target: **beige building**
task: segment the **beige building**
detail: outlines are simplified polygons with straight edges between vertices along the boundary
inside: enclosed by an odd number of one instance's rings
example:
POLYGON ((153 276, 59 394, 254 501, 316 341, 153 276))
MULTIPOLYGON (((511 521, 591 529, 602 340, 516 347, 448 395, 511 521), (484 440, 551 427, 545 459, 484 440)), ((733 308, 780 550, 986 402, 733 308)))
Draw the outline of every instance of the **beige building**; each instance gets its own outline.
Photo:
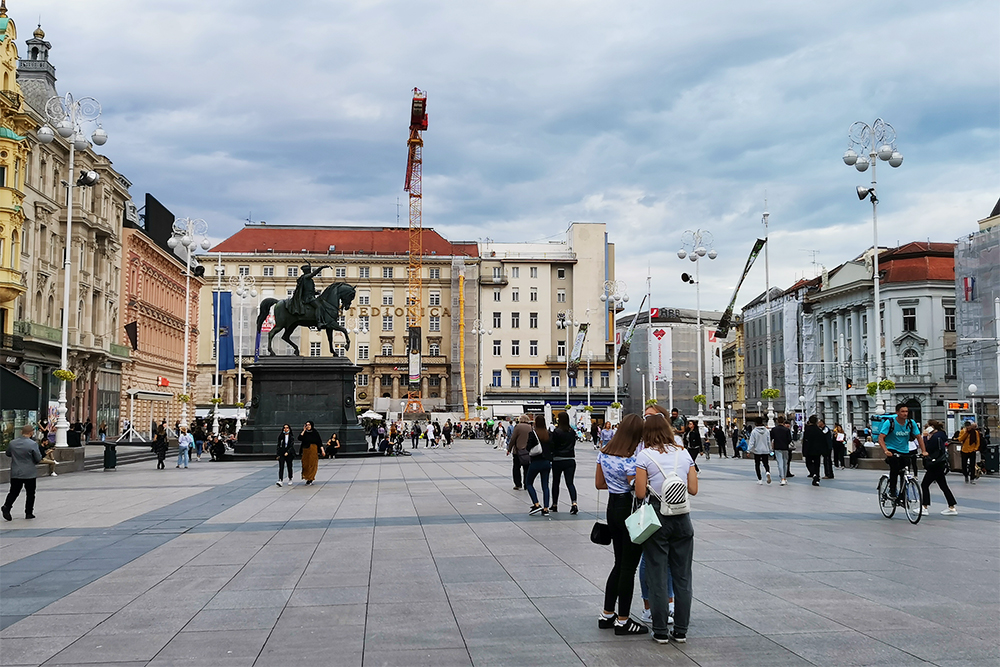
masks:
MULTIPOLYGON (((88 148, 75 153, 76 171, 93 170, 101 177, 94 187, 74 187, 69 326, 69 367, 79 378, 69 385, 68 418, 71 422, 92 420, 95 426, 106 420, 111 435, 118 432, 122 365, 129 360, 129 348, 121 344, 123 337, 119 312, 119 291, 121 283, 121 240, 123 216, 131 182, 115 171, 109 159, 88 148)), ((59 368, 63 295, 63 256, 66 240, 67 190, 63 183, 77 175, 68 173, 69 143, 57 134, 50 144, 39 144, 33 131, 26 139, 32 146, 25 166, 23 212, 24 216, 20 264, 32 270, 24 272, 25 292, 16 300, 14 332, 23 342, 22 374, 41 387, 40 409, 53 416, 60 383, 51 374, 59 368)), ((45 124, 44 105, 55 94, 55 70, 48 57, 51 44, 44 39, 45 34, 39 27, 27 42, 26 58, 19 61, 18 80, 24 95, 25 109, 37 127, 45 124)))
POLYGON ((591 403, 599 415, 613 400, 612 376, 613 324, 605 303, 601 301, 605 280, 614 280, 614 245, 607 242, 606 227, 603 223, 572 223, 562 239, 545 243, 480 243, 482 261, 480 291, 482 402, 496 416, 515 415, 538 409, 548 403, 560 409, 566 403, 568 387, 570 405, 586 405, 589 384, 591 403), (560 312, 568 320, 578 323, 589 323, 577 378, 567 378, 567 363, 578 327, 562 328, 558 326, 560 312), (590 375, 585 369, 590 358, 590 375))
MULTIPOLYGON (((254 361, 259 303, 268 298, 284 299, 292 295, 303 264, 309 263, 314 269, 328 265, 314 280, 318 293, 333 282, 346 282, 357 287, 351 310, 341 314, 341 324, 351 331, 351 348, 345 355, 362 368, 357 377, 357 406, 364 408, 375 406, 374 398, 387 398, 390 410, 399 411, 407 390, 406 324, 405 309, 408 255, 408 229, 402 228, 338 226, 291 226, 253 222, 200 257, 206 268, 206 282, 202 290, 198 327, 202 334, 199 341, 197 395, 201 414, 209 407, 204 397, 212 395, 215 373, 213 305, 212 291, 216 290, 220 257, 222 289, 233 293, 233 333, 237 357, 242 349, 244 367, 254 361), (241 275, 252 278, 257 296, 240 299, 232 283, 241 275)), ((455 408, 462 406, 459 343, 460 302, 459 277, 464 270, 466 282, 464 306, 468 321, 475 319, 479 262, 476 243, 449 242, 432 229, 424 229, 422 289, 422 393, 425 410, 455 408)), ((300 328, 292 338, 302 356, 330 357, 325 332, 300 328)), ((220 379, 222 404, 233 414, 238 398, 236 371, 226 371, 220 379)), ((249 371, 244 370, 242 399, 249 404, 253 397, 249 371)), ((277 335, 274 340, 274 352, 279 355, 293 352, 277 335)), ((266 321, 261 339, 261 354, 267 354, 267 333, 273 321, 266 321)), ((333 334, 337 352, 344 355, 342 334, 333 334)), ((466 355, 467 380, 476 360, 466 355)), ((472 346, 472 335, 466 330, 467 347, 472 346)))

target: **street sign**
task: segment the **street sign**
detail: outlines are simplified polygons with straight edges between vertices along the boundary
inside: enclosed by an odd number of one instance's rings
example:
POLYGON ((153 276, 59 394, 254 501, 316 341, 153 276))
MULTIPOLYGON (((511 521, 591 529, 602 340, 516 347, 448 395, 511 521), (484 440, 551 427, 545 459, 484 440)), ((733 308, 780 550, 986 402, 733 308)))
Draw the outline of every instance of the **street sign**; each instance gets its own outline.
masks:
POLYGON ((966 410, 970 409, 970 402, 948 402, 947 407, 948 411, 966 410))

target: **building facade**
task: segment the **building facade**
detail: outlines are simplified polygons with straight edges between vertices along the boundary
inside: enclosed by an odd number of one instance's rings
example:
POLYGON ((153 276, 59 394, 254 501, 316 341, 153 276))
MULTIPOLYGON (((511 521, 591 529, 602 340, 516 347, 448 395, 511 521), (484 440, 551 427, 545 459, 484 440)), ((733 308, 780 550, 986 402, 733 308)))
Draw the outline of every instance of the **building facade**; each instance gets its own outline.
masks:
MULTIPOLYGON (((285 299, 293 294, 302 266, 307 263, 314 269, 327 266, 314 280, 318 293, 333 282, 345 282, 357 287, 352 307, 341 315, 341 323, 351 334, 351 349, 346 351, 341 333, 334 333, 335 351, 362 367, 356 378, 358 407, 400 411, 408 386, 407 333, 405 308, 408 259, 408 230, 404 228, 337 226, 293 226, 252 223, 200 257, 207 270, 200 300, 197 391, 199 407, 205 411, 215 383, 213 292, 221 280, 222 290, 233 293, 233 332, 237 357, 242 353, 244 367, 253 362, 260 303, 266 298, 285 299), (242 275, 252 278, 258 296, 242 299, 235 294, 234 283, 242 275)), ((463 306, 467 324, 473 320, 478 307, 479 254, 475 243, 450 242, 432 229, 423 229, 422 323, 422 398, 425 410, 456 408, 462 405, 459 331, 463 306)), ((234 370, 220 376, 222 405, 233 406, 241 397, 248 405, 254 397, 248 370, 239 384, 234 370), (237 385, 242 385, 242 396, 237 396, 237 385)), ((330 357, 326 333, 301 327, 293 338, 302 356, 330 357)), ((468 326, 465 337, 467 378, 476 359, 467 355, 474 339, 468 326)), ((292 354, 293 350, 277 336, 273 347, 275 354, 292 354)), ((263 325, 260 354, 266 354, 267 335, 273 322, 270 318, 263 325)))
POLYGON ((481 267, 478 321, 475 337, 481 358, 470 397, 494 416, 512 416, 541 409, 546 403, 560 409, 567 404, 587 406, 588 395, 598 417, 613 400, 611 355, 613 328, 606 304, 600 300, 605 280, 614 280, 614 246, 608 242, 604 223, 572 223, 562 239, 545 243, 499 243, 491 241, 480 243, 481 267), (576 378, 568 377, 567 364, 581 323, 588 325, 576 378))
POLYGON ((723 373, 723 400, 726 407, 727 415, 731 420, 737 415, 742 416, 742 406, 746 403, 745 356, 745 346, 742 321, 737 315, 731 329, 732 339, 727 341, 722 349, 723 373))
POLYGON ((774 286, 770 290, 770 305, 764 292, 742 308, 743 336, 745 345, 744 374, 747 400, 741 402, 746 402, 756 415, 758 401, 762 401, 766 407, 767 400, 761 397, 763 390, 770 387, 780 389, 781 395, 773 401, 774 412, 779 414, 785 412, 787 399, 785 391, 785 358, 783 317, 785 302, 784 291, 774 286), (767 332, 768 316, 770 320, 771 381, 768 383, 768 341, 767 332))
POLYGON ((867 395, 867 384, 876 380, 875 350, 882 350, 886 378, 895 381, 895 389, 885 398, 888 411, 899 401, 907 404, 914 419, 922 423, 931 417, 946 421, 946 402, 956 400, 954 258, 954 244, 917 242, 880 252, 882 340, 875 343, 871 251, 822 275, 819 288, 807 294, 802 329, 804 341, 804 381, 807 411, 818 413, 830 422, 845 422, 859 428, 866 424, 875 407, 875 399, 867 395))
MULTIPOLYGON (((70 293, 69 332, 69 366, 78 378, 68 386, 68 418, 71 422, 91 420, 96 426, 105 421, 113 435, 120 425, 121 365, 129 360, 129 348, 121 344, 121 320, 119 313, 121 274, 121 235, 125 204, 130 201, 130 182, 114 170, 110 160, 89 148, 75 152, 76 169, 97 171, 101 180, 93 187, 74 187, 70 293)), ((20 365, 21 373, 41 388, 40 409, 54 417, 59 383, 51 373, 59 368, 63 301, 63 259, 66 242, 67 191, 62 182, 75 176, 67 172, 69 145, 58 133, 50 144, 39 144, 33 131, 26 136, 31 148, 24 169, 23 225, 20 264, 33 270, 24 272, 25 292, 17 298, 14 332, 23 339, 24 355, 20 365)), ((18 78, 26 103, 24 107, 36 127, 45 124, 45 103, 56 94, 55 70, 49 59, 50 44, 39 26, 27 43, 27 57, 19 61, 18 78)))
POLYGON ((993 434, 997 432, 999 400, 998 379, 1000 372, 1000 341, 985 340, 1000 337, 1000 318, 997 314, 996 300, 1000 298, 1000 199, 990 215, 979 222, 978 232, 958 240, 955 251, 955 296, 958 340, 956 357, 958 381, 958 394, 965 402, 976 403, 976 411, 981 423, 987 424, 993 434), (970 384, 976 385, 977 391, 973 395, 967 390, 970 384))

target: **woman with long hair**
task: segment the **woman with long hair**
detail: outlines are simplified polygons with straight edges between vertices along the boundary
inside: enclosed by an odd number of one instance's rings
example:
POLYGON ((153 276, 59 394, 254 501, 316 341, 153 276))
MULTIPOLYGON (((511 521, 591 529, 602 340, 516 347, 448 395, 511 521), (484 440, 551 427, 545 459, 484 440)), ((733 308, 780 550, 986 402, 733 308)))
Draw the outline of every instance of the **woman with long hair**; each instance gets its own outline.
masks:
POLYGON ((557 512, 559 495, 560 480, 561 476, 565 476, 566 485, 570 495, 571 505, 570 514, 574 515, 578 514, 577 495, 574 479, 576 469, 575 448, 577 437, 575 430, 571 427, 568 412, 563 412, 558 415, 556 428, 551 435, 552 465, 552 504, 550 508, 550 512, 557 512))
POLYGON ((817 415, 810 415, 803 433, 802 452, 813 486, 819 486, 821 459, 827 448, 827 438, 819 426, 819 421, 817 415))
POLYGON ((529 515, 549 515, 549 476, 552 466, 551 461, 552 457, 550 439, 543 414, 535 417, 534 428, 529 436, 528 443, 528 451, 530 458, 530 463, 525 478, 525 485, 533 503, 529 511, 529 515), (534 478, 540 476, 544 505, 539 505, 537 493, 534 487, 534 478))
POLYGON ((698 455, 703 451, 703 445, 698 425, 695 421, 689 419, 683 438, 687 450, 694 464, 696 473, 701 471, 696 462, 698 455))
POLYGON ((922 439, 923 443, 921 454, 924 458, 925 474, 921 483, 923 513, 930 513, 930 487, 935 481, 939 486, 949 506, 940 513, 947 516, 957 515, 956 500, 946 481, 947 473, 949 468, 947 444, 948 439, 945 427, 939 420, 929 420, 928 425, 933 431, 930 435, 922 439))
POLYGON ((607 521, 611 535, 614 554, 614 564, 606 582, 604 607, 598 622, 599 628, 606 629, 614 628, 617 635, 648 634, 648 628, 630 619, 630 611, 636 570, 642 553, 642 547, 631 542, 624 520, 632 513, 633 500, 631 484, 635 476, 635 456, 642 437, 643 421, 638 415, 630 414, 624 417, 614 437, 598 454, 595 481, 596 489, 608 489, 607 521), (617 601, 617 620, 615 615, 617 601))
POLYGON ((662 514, 659 495, 668 474, 675 473, 685 485, 687 494, 696 495, 698 491, 698 480, 693 460, 686 450, 677 444, 669 422, 654 415, 644 420, 642 437, 644 448, 636 458, 635 496, 641 500, 648 496, 662 527, 652 534, 642 545, 648 580, 652 615, 653 638, 659 643, 667 643, 670 639, 680 643, 685 642, 690 618, 692 595, 693 528, 689 512, 662 514), (672 576, 675 595, 674 630, 669 632, 668 576, 672 576))
POLYGON ((301 475, 306 485, 311 485, 315 479, 318 466, 319 450, 323 442, 320 436, 315 429, 312 421, 307 421, 298 439, 301 443, 300 455, 301 463, 301 475))

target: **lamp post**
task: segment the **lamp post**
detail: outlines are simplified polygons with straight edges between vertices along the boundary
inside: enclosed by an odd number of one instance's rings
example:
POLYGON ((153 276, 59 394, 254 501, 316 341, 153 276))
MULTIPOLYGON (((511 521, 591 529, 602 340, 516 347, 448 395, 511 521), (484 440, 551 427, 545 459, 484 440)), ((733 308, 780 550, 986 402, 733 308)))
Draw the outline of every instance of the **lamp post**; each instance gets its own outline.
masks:
POLYGON ((975 384, 969 384, 968 387, 968 391, 970 395, 971 401, 971 408, 974 422, 977 421, 976 416, 975 395, 978 390, 978 386, 975 384))
POLYGON ((558 312, 556 325, 557 329, 568 331, 565 350, 566 364, 566 405, 570 405, 570 380, 569 376, 570 360, 570 356, 572 349, 573 341, 572 339, 574 328, 578 323, 573 320, 573 310, 567 310, 558 312))
MULTIPOLYGON (((484 393, 483 358, 484 353, 483 346, 483 337, 486 335, 492 335, 493 329, 484 330, 482 320, 478 319, 473 322, 472 334, 478 336, 479 346, 478 363, 478 382, 479 394, 477 402, 478 407, 483 407, 484 393)), ((477 410, 477 418, 481 417, 481 410, 477 410)))
MULTIPOLYGON (((700 264, 699 260, 707 256, 710 260, 714 260, 718 255, 713 247, 714 239, 710 231, 698 229, 685 231, 682 237, 682 246, 676 255, 682 260, 687 258, 696 265, 694 282, 696 289, 697 330, 697 343, 698 391, 699 395, 704 395, 703 382, 703 339, 700 303, 700 264)), ((704 403, 699 402, 697 419, 699 427, 703 426, 704 416, 704 403)), ((682 279, 688 275, 683 273, 682 279)), ((686 282, 691 282, 689 278, 686 282)))
POLYGON ((220 363, 221 355, 220 342, 221 300, 223 268, 221 262, 221 251, 217 256, 216 276, 217 280, 215 302, 214 338, 215 342, 215 377, 213 383, 213 404, 214 408, 213 421, 213 435, 218 435, 220 425, 219 412, 221 401, 219 396, 221 388, 220 363))
MULTIPOLYGON (((92 97, 76 99, 69 92, 62 96, 53 96, 46 103, 45 114, 55 129, 46 124, 37 130, 36 136, 40 143, 47 144, 53 141, 56 133, 69 141, 68 180, 63 182, 67 190, 66 240, 63 261, 64 285, 60 365, 60 370, 69 371, 68 355, 72 242, 73 186, 92 186, 100 179, 96 171, 84 171, 74 183, 73 176, 75 169, 75 150, 85 151, 90 145, 81 128, 82 123, 94 121, 101 115, 101 104, 92 97)), ((60 378, 56 428, 56 447, 66 447, 69 424, 67 418, 67 379, 60 378)), ((94 145, 103 146, 109 137, 99 124, 91 136, 94 145)))
POLYGON ((903 163, 903 157, 896 148, 896 133, 891 125, 878 118, 872 125, 859 121, 852 124, 849 130, 849 146, 843 157, 844 164, 855 167, 860 173, 866 171, 870 165, 872 169, 871 187, 857 186, 857 194, 860 200, 870 198, 872 205, 873 245, 873 282, 874 296, 873 316, 875 328, 876 362, 876 409, 879 415, 885 413, 885 400, 881 386, 884 376, 884 366, 882 358, 882 336, 879 267, 879 253, 877 225, 876 167, 878 160, 887 161, 894 169, 903 163))
POLYGON ((642 387, 642 401, 640 413, 644 412, 646 404, 646 377, 642 370, 641 366, 636 365, 636 371, 640 376, 642 387))
MULTIPOLYGON (((367 326, 361 324, 361 317, 349 317, 345 322, 347 329, 356 334, 355 347, 355 365, 358 366, 361 360, 360 357, 359 347, 357 340, 357 335, 367 335, 369 332, 367 326)), ((357 383, 355 380, 354 387, 354 400, 355 408, 357 405, 357 383)))
POLYGON ((613 341, 613 357, 614 403, 619 403, 618 396, 618 338, 616 324, 616 314, 619 306, 628 301, 627 286, 624 281, 606 280, 603 285, 603 292, 599 300, 607 304, 607 308, 611 312, 613 341))
MULTIPOLYGON (((765 293, 766 337, 767 383, 768 389, 773 388, 773 372, 772 331, 769 274, 768 227, 769 214, 766 209, 766 201, 762 219, 765 233, 765 242, 764 246, 765 258, 765 293)), ((767 401, 767 425, 769 429, 774 427, 774 413, 773 400, 769 394, 767 401)))
MULTIPOLYGON (((172 226, 172 235, 167 241, 168 248, 175 249, 179 244, 185 248, 185 309, 184 348, 182 393, 190 397, 188 378, 190 334, 190 281, 192 270, 192 261, 193 252, 199 247, 204 250, 208 249, 211 244, 207 237, 208 225, 203 219, 176 218, 172 226), (200 237, 200 241, 195 238, 200 237)), ((189 401, 182 401, 180 425, 188 428, 187 413, 187 405, 189 401)))
POLYGON ((592 351, 588 350, 587 355, 587 375, 585 379, 585 383, 587 391, 587 405, 592 407, 591 398, 592 378, 591 374, 591 370, 590 366, 593 355, 592 351))
POLYGON ((237 379, 237 394, 236 398, 237 408, 236 433, 238 437, 242 422, 245 418, 245 408, 242 396, 242 375, 243 341, 244 301, 245 297, 256 298, 255 280, 252 276, 240 274, 229 278, 230 285, 240 299, 240 307, 239 314, 240 318, 239 329, 239 341, 237 379))
POLYGON ((745 427, 746 423, 746 403, 742 403, 742 414, 743 420, 742 418, 743 423, 743 427, 745 427))

